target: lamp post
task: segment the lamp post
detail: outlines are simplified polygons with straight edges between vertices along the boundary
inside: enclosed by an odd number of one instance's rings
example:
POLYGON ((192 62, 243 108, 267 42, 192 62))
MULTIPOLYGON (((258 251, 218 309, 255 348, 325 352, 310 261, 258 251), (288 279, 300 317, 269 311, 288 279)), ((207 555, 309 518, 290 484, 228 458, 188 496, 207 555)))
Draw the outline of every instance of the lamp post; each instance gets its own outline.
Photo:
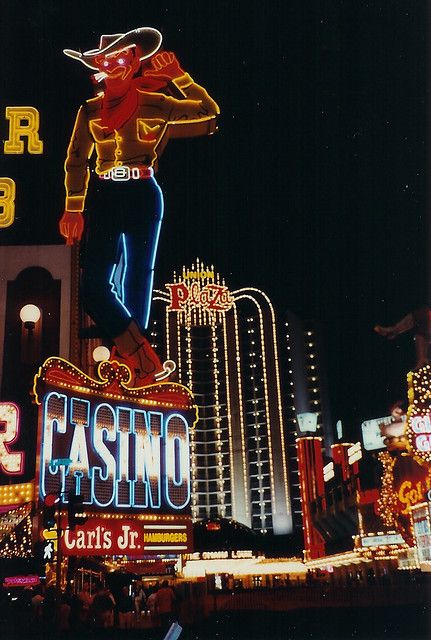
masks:
POLYGON ((41 311, 36 305, 32 304, 26 304, 21 308, 20 313, 20 318, 23 323, 25 328, 31 333, 34 329, 36 324, 39 320, 41 316, 41 311))
MULTIPOLYGON (((56 529, 57 539, 56 575, 56 596, 57 618, 57 622, 58 624, 59 618, 61 595, 61 571, 62 557, 61 538, 63 530, 61 524, 61 518, 62 496, 63 495, 62 488, 62 482, 60 483, 59 493, 58 508, 56 529)), ((69 458, 59 458, 51 460, 51 466, 57 468, 70 466, 72 460, 69 458)))
POLYGON ((40 358, 40 329, 41 311, 39 307, 33 304, 26 304, 21 309, 19 314, 22 322, 21 347, 21 361, 27 364, 33 364, 40 358))
POLYGON ((98 372, 98 366, 101 362, 109 360, 110 356, 110 351, 106 346, 100 345, 95 347, 92 353, 94 363, 92 367, 95 377, 98 372))

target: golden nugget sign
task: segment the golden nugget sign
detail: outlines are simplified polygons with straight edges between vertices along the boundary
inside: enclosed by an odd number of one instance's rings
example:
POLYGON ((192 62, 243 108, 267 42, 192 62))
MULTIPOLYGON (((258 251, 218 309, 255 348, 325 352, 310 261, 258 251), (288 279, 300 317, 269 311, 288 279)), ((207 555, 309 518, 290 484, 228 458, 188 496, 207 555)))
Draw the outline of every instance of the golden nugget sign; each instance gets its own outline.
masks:
POLYGON ((409 407, 407 415, 408 417, 406 433, 410 449, 414 456, 418 457, 428 462, 431 462, 431 369, 430 365, 426 365, 417 371, 408 373, 408 387, 409 407))
POLYGON ((126 366, 117 362, 104 362, 99 365, 100 381, 94 380, 69 363, 59 358, 49 358, 40 369, 35 379, 34 394, 39 406, 39 494, 41 498, 52 493, 62 493, 62 502, 66 503, 69 490, 84 496, 84 502, 91 510, 104 509, 120 509, 132 513, 179 512, 188 506, 190 499, 190 477, 189 434, 198 416, 189 389, 174 383, 160 383, 140 388, 126 388, 130 373, 126 366))

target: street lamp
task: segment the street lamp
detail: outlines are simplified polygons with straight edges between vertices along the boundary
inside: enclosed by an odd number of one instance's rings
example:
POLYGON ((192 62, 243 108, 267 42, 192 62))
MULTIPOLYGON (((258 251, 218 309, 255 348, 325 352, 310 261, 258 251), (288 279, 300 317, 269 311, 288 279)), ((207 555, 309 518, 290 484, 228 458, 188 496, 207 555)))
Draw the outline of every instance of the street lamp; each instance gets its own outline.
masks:
POLYGON ((21 341, 21 359, 24 364, 34 364, 39 360, 41 353, 41 311, 39 307, 33 304, 26 304, 21 309, 19 315, 22 322, 21 341))
POLYGON ((41 317, 41 313, 40 308, 33 304, 26 304, 21 308, 20 313, 20 318, 23 323, 25 328, 29 331, 33 331, 34 327, 41 317))
POLYGON ((110 355, 110 351, 109 350, 106 346, 101 345, 96 347, 93 351, 93 358, 96 363, 109 360, 110 355))

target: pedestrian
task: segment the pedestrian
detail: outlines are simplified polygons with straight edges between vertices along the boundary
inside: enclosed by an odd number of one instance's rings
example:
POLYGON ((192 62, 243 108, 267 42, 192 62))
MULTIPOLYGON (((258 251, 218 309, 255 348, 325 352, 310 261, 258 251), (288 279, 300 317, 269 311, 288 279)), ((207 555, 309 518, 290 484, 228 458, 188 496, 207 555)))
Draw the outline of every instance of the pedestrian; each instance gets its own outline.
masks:
POLYGON ((113 626, 114 620, 113 611, 116 603, 114 598, 108 587, 104 587, 100 584, 93 599, 91 610, 94 617, 95 628, 109 628, 113 626))
POLYGON ((61 596, 59 610, 59 630, 62 632, 66 631, 70 631, 70 621, 71 607, 70 600, 68 594, 64 593, 61 596))
POLYGON ((161 587, 157 592, 156 597, 156 603, 158 615, 160 619, 161 625, 163 630, 166 631, 174 620, 175 618, 175 605, 176 597, 174 591, 169 585, 168 580, 163 580, 161 587))
POLYGON ((135 607, 134 598, 130 595, 128 586, 123 586, 120 595, 118 599, 117 606, 119 621, 119 625, 120 629, 130 629, 134 627, 133 622, 135 607))
POLYGON ((152 626, 159 626, 159 621, 157 605, 157 594, 158 588, 154 585, 151 589, 146 602, 146 605, 149 612, 152 626))
POLYGON ((146 598, 142 583, 137 581, 134 588, 134 605, 136 617, 138 621, 141 616, 142 612, 145 612, 146 602, 146 598))
POLYGON ((34 589, 34 594, 31 599, 32 611, 32 617, 35 625, 38 627, 40 626, 42 619, 43 604, 44 600, 43 592, 43 588, 40 584, 34 589))
POLYGON ((93 598, 90 592, 90 585, 88 581, 84 581, 82 589, 78 594, 79 608, 78 615, 79 627, 84 627, 88 624, 93 598))
POLYGON ((46 590, 45 597, 43 602, 42 619, 44 629, 45 633, 52 633, 53 629, 55 629, 57 620, 56 592, 55 586, 49 586, 46 590))

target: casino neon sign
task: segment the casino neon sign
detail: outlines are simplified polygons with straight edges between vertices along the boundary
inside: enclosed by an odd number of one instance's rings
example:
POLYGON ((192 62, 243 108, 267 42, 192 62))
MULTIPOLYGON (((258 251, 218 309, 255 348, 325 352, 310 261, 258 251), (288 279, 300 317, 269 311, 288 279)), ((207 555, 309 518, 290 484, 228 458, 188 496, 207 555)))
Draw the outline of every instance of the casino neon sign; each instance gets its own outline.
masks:
POLYGON ((42 499, 49 493, 62 493, 62 502, 67 503, 67 493, 71 490, 84 496, 84 504, 93 509, 123 509, 130 512, 178 512, 187 508, 190 500, 190 430, 196 421, 196 412, 190 392, 184 386, 173 383, 161 383, 138 389, 124 387, 129 373, 126 366, 106 361, 98 367, 102 382, 90 378, 69 363, 58 358, 50 358, 41 368, 35 380, 35 396, 39 406, 39 494, 42 499), (65 461, 60 465, 56 464, 57 459, 65 461))

